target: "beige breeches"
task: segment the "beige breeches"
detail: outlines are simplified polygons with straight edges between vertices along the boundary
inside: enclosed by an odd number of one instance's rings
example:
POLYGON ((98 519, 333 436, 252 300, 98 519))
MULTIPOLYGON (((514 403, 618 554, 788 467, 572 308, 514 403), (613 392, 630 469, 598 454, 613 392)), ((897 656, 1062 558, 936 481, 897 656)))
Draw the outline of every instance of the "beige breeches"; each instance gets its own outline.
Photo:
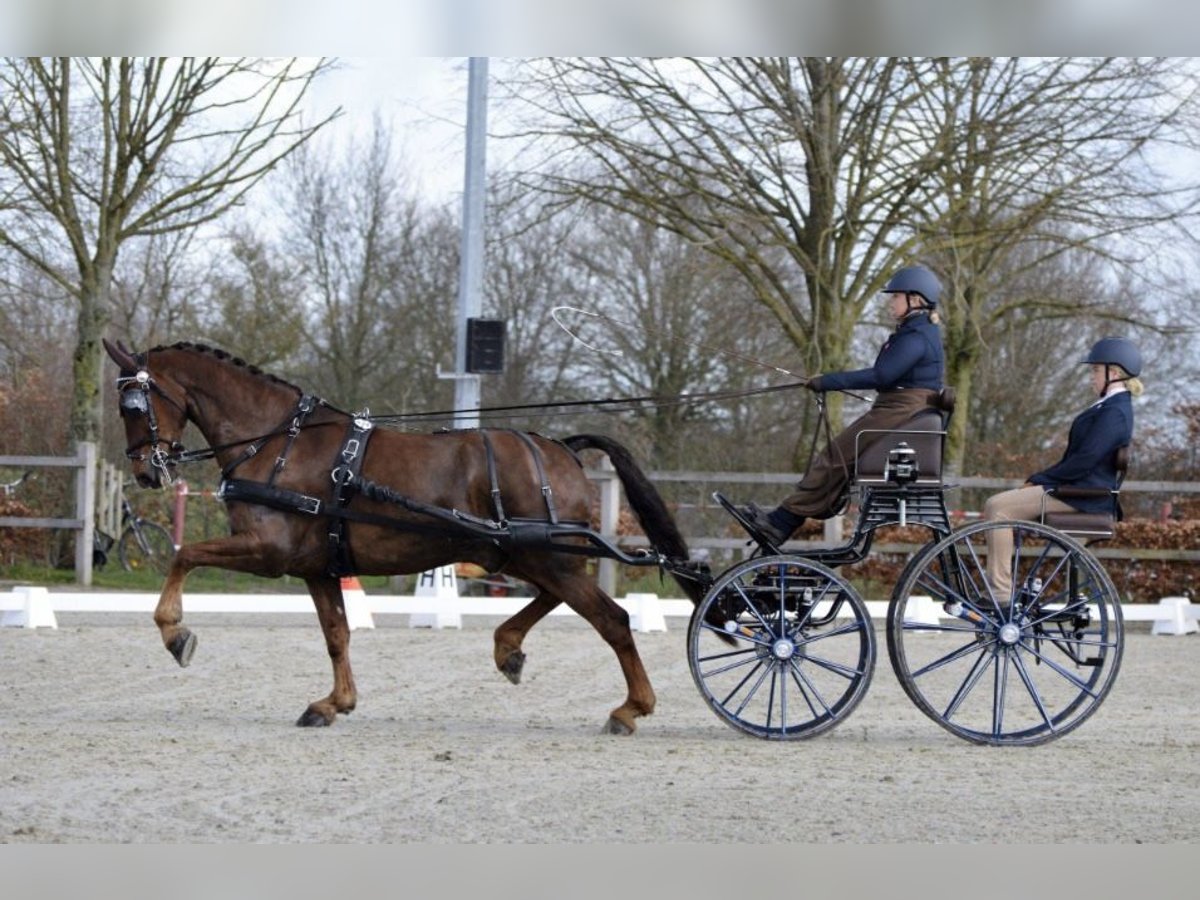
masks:
MULTIPOLYGON (((1038 484, 1006 491, 992 496, 985 503, 982 518, 986 521, 1027 521, 1040 522, 1043 509, 1047 512, 1074 512, 1074 508, 1052 496, 1047 496, 1044 488, 1038 484)), ((1005 601, 1011 594, 1012 588, 1013 538, 1011 529, 995 529, 987 532, 987 571, 989 580, 996 591, 998 600, 1005 601)))

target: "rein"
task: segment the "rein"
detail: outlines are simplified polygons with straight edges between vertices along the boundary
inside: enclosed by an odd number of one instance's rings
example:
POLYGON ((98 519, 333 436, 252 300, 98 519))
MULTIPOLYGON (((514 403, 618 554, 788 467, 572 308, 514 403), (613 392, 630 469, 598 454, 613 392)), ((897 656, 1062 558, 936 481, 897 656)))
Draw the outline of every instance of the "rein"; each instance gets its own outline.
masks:
POLYGON ((377 422, 394 422, 451 417, 468 414, 483 416, 489 415, 502 418, 513 418, 523 413, 556 409, 565 410, 554 415, 567 415, 566 410, 582 407, 607 407, 606 411, 615 412, 635 411, 645 405, 660 407, 706 403, 769 394, 803 387, 807 382, 803 381, 762 388, 682 394, 671 397, 648 395, 633 397, 617 397, 485 407, 474 409, 455 409, 371 416, 371 420, 377 422))
MULTIPOLYGON (((148 394, 154 392, 187 415, 186 407, 161 389, 149 374, 145 354, 137 354, 138 370, 135 375, 117 378, 121 414, 136 413, 148 416, 150 436, 125 450, 129 460, 144 461, 148 456, 137 451, 146 446, 151 446, 149 461, 162 475, 167 484, 174 483, 170 468, 180 464, 204 461, 215 458, 222 451, 242 446, 246 448, 235 460, 223 468, 221 476, 226 477, 240 464, 255 455, 272 439, 286 435, 289 441, 276 460, 271 482, 285 464, 287 453, 300 430, 337 424, 333 422, 308 423, 307 418, 319 406, 368 423, 395 423, 471 415, 480 418, 516 418, 534 413, 544 416, 567 415, 578 408, 589 407, 608 412, 636 411, 646 406, 665 407, 708 403, 766 395, 804 387, 809 379, 761 388, 703 392, 665 397, 652 395, 506 405, 467 409, 449 409, 370 416, 368 412, 350 413, 311 395, 302 394, 292 412, 273 430, 258 435, 190 451, 177 441, 167 441, 159 437, 157 418, 148 394)), ((819 397, 819 405, 824 416, 824 399, 819 397)))

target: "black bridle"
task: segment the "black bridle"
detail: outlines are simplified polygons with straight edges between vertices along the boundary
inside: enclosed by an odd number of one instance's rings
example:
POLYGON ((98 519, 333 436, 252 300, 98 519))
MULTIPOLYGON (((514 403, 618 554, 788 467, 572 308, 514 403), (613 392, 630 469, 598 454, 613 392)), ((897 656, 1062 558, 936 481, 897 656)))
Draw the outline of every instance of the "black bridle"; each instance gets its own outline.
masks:
POLYGON ((141 355, 137 359, 139 367, 134 375, 118 377, 116 384, 119 394, 119 407, 121 416, 143 415, 147 418, 149 433, 146 438, 127 447, 125 453, 130 461, 149 461, 150 465, 159 470, 168 485, 173 484, 173 477, 170 470, 187 451, 179 441, 169 441, 159 435, 158 420, 150 394, 155 393, 176 407, 187 417, 186 408, 160 388, 153 380, 141 355), (149 453, 142 452, 144 448, 149 448, 149 453))
POLYGON ((133 357, 139 366, 134 375, 117 377, 120 416, 142 415, 147 418, 149 436, 126 447, 125 456, 132 461, 146 461, 159 472, 167 485, 173 484, 172 469, 181 463, 200 461, 213 458, 221 451, 240 446, 247 448, 233 462, 224 467, 222 474, 226 477, 243 462, 257 454, 266 442, 275 437, 288 435, 287 445, 276 461, 271 482, 283 467, 289 450, 299 431, 306 427, 306 418, 319 406, 328 406, 324 401, 309 395, 302 395, 293 411, 276 429, 264 434, 198 450, 189 450, 179 441, 166 439, 160 435, 157 415, 150 394, 154 393, 176 407, 188 419, 187 407, 172 397, 158 385, 150 374, 144 353, 133 357))

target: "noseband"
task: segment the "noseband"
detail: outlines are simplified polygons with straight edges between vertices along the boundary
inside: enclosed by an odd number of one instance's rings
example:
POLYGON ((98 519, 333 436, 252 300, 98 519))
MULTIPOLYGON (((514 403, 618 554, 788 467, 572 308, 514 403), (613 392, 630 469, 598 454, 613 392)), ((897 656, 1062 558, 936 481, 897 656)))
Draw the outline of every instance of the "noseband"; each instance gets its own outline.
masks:
POLYGON ((122 417, 129 415, 143 415, 148 419, 149 437, 126 448, 125 455, 132 461, 149 461, 150 465, 159 471, 168 486, 173 483, 173 477, 170 470, 178 461, 185 448, 180 442, 167 440, 159 436, 157 416, 150 395, 152 391, 178 408, 186 415, 186 409, 162 390, 154 381, 146 367, 141 354, 137 358, 139 368, 135 375, 119 377, 115 383, 120 394, 119 406, 122 417), (140 452, 148 446, 149 453, 140 452))

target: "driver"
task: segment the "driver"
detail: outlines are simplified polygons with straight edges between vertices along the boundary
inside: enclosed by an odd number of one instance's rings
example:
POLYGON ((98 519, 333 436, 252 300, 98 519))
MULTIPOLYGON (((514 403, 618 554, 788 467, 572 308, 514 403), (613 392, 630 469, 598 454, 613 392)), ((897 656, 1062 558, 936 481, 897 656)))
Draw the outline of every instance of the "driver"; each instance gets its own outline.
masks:
MULTIPOLYGON (((777 545, 784 543, 807 518, 829 518, 838 512, 851 475, 846 461, 855 459, 857 434, 866 429, 892 429, 902 426, 923 409, 935 405, 944 380, 944 357, 936 309, 942 286, 932 271, 922 266, 910 266, 899 269, 883 288, 889 311, 897 326, 882 346, 871 368, 822 374, 809 380, 806 387, 814 391, 869 389, 879 392, 871 408, 836 436, 822 452, 815 457, 793 493, 783 499, 774 510, 764 510, 751 503, 740 510, 760 532, 777 545)), ((864 451, 869 443, 856 448, 864 451)))

